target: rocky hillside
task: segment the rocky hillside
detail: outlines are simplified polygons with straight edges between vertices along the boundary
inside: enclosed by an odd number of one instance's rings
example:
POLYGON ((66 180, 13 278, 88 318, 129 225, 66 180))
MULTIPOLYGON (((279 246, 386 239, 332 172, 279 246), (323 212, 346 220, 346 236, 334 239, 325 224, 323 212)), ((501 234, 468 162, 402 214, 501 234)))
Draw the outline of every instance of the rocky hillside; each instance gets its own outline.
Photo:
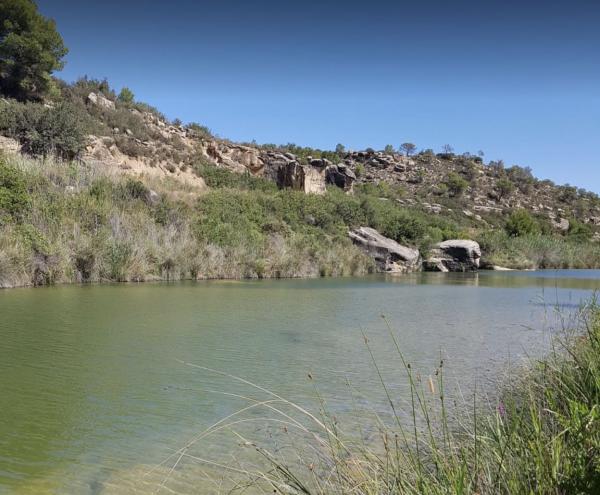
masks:
MULTIPOLYGON (((437 215, 465 216, 484 228, 503 227, 508 214, 516 209, 526 209, 535 216, 545 232, 568 232, 574 221, 588 226, 594 236, 600 228, 600 201, 597 195, 568 185, 558 186, 549 181, 535 179, 529 169, 516 166, 507 169, 502 162, 484 163, 481 157, 468 154, 437 153, 427 150, 408 156, 398 153, 371 150, 330 152, 289 145, 257 145, 239 144, 212 136, 207 128, 194 124, 171 123, 153 108, 143 104, 126 104, 120 101, 105 82, 83 79, 72 85, 63 87, 63 98, 70 102, 74 120, 85 121, 89 131, 76 157, 84 162, 100 164, 116 173, 135 176, 152 187, 165 180, 181 186, 180 196, 194 196, 207 189, 202 166, 214 166, 234 172, 268 179, 281 188, 289 188, 313 194, 323 194, 328 186, 340 188, 351 194, 355 188, 368 188, 381 197, 437 215)), ((0 148, 14 151, 20 149, 20 135, 7 124, 0 123, 0 148)), ((0 113, 8 114, 15 104, 2 99, 0 113)), ((0 121, 11 120, 0 115, 0 121)))
MULTIPOLYGON (((510 211, 523 208, 529 211, 548 227, 557 231, 568 231, 573 218, 595 229, 600 226, 600 201, 595 194, 568 185, 558 186, 549 181, 535 179, 529 170, 518 166, 507 168, 500 162, 485 163, 477 156, 448 153, 434 154, 430 149, 412 156, 372 150, 340 152, 326 152, 290 146, 268 146, 244 145, 200 134, 194 126, 173 125, 153 113, 130 109, 131 113, 142 122, 150 139, 137 139, 129 128, 114 128, 105 136, 89 136, 88 143, 80 158, 85 161, 98 161, 125 173, 147 178, 171 177, 199 192, 207 188, 195 165, 210 164, 238 173, 267 178, 282 188, 290 188, 316 194, 323 194, 328 186, 338 187, 352 194, 355 187, 374 185, 381 188, 382 195, 405 205, 416 206, 438 215, 453 213, 473 218, 484 226, 501 226, 510 211)), ((99 94, 91 93, 87 97, 87 107, 100 106, 106 111, 116 111, 115 102, 99 94)))

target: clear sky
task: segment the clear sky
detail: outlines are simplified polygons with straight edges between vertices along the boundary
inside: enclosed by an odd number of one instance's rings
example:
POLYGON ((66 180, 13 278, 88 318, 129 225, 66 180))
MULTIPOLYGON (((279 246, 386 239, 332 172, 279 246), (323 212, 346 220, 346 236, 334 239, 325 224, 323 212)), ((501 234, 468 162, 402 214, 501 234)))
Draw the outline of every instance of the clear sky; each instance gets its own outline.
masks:
POLYGON ((571 183, 600 193, 600 1, 586 0, 555 1, 471 0, 410 1, 216 0, 122 1, 38 0, 42 13, 55 19, 70 51, 62 77, 70 81, 84 75, 108 79, 117 90, 126 85, 132 89, 138 99, 156 106, 169 117, 204 123, 220 136, 236 140, 295 144, 331 149, 339 142, 354 150, 412 141, 419 147, 439 149, 446 142, 459 152, 484 150, 486 160, 503 158, 507 165, 531 166, 538 177, 571 183))

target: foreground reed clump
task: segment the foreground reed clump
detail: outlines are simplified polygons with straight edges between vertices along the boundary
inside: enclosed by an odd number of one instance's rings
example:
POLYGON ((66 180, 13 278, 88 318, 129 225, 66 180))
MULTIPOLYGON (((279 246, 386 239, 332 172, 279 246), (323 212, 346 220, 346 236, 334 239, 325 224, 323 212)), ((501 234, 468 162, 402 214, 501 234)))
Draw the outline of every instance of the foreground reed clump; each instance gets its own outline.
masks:
POLYGON ((233 432, 246 452, 245 460, 237 459, 234 466, 221 466, 230 474, 236 490, 246 493, 324 494, 591 494, 600 493, 600 310, 594 301, 581 308, 576 317, 576 330, 572 327, 556 342, 547 356, 522 370, 489 401, 474 393, 471 399, 458 403, 445 397, 443 360, 432 375, 420 376, 402 354, 401 345, 390 328, 390 337, 410 386, 410 397, 402 403, 387 384, 367 339, 365 341, 390 412, 389 416, 359 414, 349 423, 328 412, 325 400, 319 396, 320 408, 314 412, 241 378, 229 377, 267 396, 259 399, 246 397, 248 406, 209 428, 171 457, 178 462, 185 458, 202 464, 207 460, 191 455, 193 445, 202 438, 225 431, 233 432), (243 424, 258 421, 269 423, 269 441, 257 442, 238 432, 243 424), (263 418, 256 417, 256 410, 267 411, 263 418))

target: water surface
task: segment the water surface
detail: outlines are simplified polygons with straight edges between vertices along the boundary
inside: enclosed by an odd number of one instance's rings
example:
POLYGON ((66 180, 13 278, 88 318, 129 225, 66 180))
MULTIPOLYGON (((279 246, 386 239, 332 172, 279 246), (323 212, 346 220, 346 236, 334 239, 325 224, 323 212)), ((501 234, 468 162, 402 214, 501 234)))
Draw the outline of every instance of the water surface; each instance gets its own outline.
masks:
MULTIPOLYGON (((251 395, 257 391, 232 379, 182 364, 188 362, 248 379, 302 404, 315 405, 315 382, 333 412, 349 413, 348 384, 362 393, 361 404, 385 415, 387 408, 362 337, 365 333, 395 396, 402 399, 407 386, 381 314, 385 314, 397 333, 404 354, 416 369, 431 373, 443 355, 450 377, 468 391, 475 383, 491 383, 512 363, 543 353, 553 333, 555 304, 571 310, 600 286, 599 270, 532 272, 488 272, 477 274, 419 274, 397 278, 378 276, 366 278, 56 287, 40 289, 18 289, 0 292, 0 493, 145 493, 144 474, 198 432, 243 406, 245 402, 228 394, 251 395)), ((185 481, 170 487, 168 493, 196 493, 202 472, 189 470, 185 481)), ((208 438, 200 447, 205 455, 225 455, 231 446, 208 438)))

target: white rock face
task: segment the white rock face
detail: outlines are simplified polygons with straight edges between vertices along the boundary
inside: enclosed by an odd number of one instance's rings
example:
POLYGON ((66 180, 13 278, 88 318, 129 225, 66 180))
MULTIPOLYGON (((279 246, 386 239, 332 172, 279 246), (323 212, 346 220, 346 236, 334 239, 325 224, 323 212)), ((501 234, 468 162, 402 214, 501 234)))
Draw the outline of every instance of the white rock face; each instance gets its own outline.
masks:
POLYGON ((93 104, 102 107, 106 109, 115 110, 115 103, 102 95, 91 92, 88 96, 88 100, 93 104))
POLYGON ((367 227, 360 227, 349 232, 350 238, 368 254, 373 257, 378 266, 379 271, 393 273, 404 273, 418 271, 421 269, 421 257, 419 251, 415 249, 401 245, 395 241, 384 236, 374 229, 367 227))

